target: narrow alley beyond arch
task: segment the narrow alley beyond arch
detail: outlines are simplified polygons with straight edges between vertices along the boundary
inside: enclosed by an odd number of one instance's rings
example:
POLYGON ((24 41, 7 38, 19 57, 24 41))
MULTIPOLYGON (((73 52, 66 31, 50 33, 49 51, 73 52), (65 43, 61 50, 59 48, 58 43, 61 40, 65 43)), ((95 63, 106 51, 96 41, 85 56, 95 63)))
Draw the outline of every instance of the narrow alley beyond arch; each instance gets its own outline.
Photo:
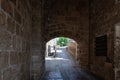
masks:
POLYGON ((46 57, 46 70, 44 76, 43 75, 42 80, 99 80, 97 79, 96 79, 92 76, 87 73, 81 69, 80 68, 77 64, 76 60, 67 52, 67 47, 59 47, 61 48, 57 48, 56 58, 55 56, 55 58, 51 56, 46 57))

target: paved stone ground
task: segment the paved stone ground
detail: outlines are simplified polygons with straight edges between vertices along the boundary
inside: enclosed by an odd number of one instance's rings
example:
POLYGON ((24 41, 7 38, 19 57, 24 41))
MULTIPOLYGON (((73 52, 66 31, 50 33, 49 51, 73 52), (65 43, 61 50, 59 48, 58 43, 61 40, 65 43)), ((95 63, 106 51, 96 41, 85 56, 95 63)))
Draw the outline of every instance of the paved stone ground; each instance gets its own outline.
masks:
POLYGON ((42 79, 40 80, 99 80, 92 77, 94 76, 89 75, 85 72, 79 68, 76 62, 66 50, 66 48, 59 48, 58 47, 56 56, 55 58, 51 57, 46 57, 46 71, 42 79))

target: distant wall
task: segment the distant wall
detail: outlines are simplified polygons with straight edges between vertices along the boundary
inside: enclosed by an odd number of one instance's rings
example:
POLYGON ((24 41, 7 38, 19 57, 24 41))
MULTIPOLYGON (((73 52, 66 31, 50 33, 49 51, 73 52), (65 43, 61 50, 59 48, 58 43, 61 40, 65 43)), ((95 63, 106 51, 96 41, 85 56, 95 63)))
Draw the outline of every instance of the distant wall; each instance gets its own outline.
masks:
POLYGON ((70 54, 76 59, 77 57, 77 43, 73 42, 69 43, 68 44, 68 48, 67 49, 70 54))

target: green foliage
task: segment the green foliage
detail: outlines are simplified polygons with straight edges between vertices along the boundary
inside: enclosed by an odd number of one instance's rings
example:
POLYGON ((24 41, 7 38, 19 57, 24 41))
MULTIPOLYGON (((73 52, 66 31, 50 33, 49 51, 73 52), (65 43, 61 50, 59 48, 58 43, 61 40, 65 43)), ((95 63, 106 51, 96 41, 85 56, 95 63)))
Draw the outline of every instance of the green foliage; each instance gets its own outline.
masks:
POLYGON ((68 40, 68 38, 62 37, 60 37, 57 42, 57 45, 60 45, 62 47, 63 46, 67 46, 68 40))

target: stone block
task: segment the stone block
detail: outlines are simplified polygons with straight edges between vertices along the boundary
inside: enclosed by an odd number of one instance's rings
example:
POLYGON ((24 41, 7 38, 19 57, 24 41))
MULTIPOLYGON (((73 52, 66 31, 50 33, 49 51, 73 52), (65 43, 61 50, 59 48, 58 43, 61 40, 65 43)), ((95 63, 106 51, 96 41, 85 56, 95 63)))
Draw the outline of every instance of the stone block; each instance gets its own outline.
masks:
POLYGON ((0 26, 1 30, 3 28, 5 28, 6 22, 6 16, 1 10, 0 12, 0 26))
POLYGON ((0 52, 0 69, 3 68, 5 68, 9 66, 9 53, 7 52, 0 52))
POLYGON ((21 28, 19 24, 16 24, 16 33, 19 37, 20 36, 22 32, 21 33, 21 28))
POLYGON ((18 37, 16 37, 16 47, 17 51, 21 52, 22 48, 22 38, 18 37))
POLYGON ((22 19, 22 17, 17 9, 16 11, 15 9, 14 14, 15 20, 19 23, 21 23, 22 19))
POLYGON ((8 17, 7 22, 7 30, 11 32, 11 33, 15 33, 16 28, 15 27, 15 22, 12 18, 8 17))
POLYGON ((28 62, 29 60, 30 55, 26 52, 21 52, 23 53, 19 53, 20 61, 22 63, 28 62))
POLYGON ((3 80, 10 80, 11 78, 11 74, 12 76, 11 72, 11 68, 9 68, 3 71, 3 80))
POLYGON ((14 8, 13 4, 11 2, 7 0, 1 0, 1 8, 5 11, 12 16, 13 16, 13 12, 14 8))
POLYGON ((11 65, 18 64, 19 64, 20 60, 19 59, 19 54, 16 52, 11 52, 10 55, 10 63, 11 65))
POLYGON ((11 40, 11 34, 10 34, 6 31, 0 31, 0 50, 11 50, 11 43, 12 45, 11 40))

